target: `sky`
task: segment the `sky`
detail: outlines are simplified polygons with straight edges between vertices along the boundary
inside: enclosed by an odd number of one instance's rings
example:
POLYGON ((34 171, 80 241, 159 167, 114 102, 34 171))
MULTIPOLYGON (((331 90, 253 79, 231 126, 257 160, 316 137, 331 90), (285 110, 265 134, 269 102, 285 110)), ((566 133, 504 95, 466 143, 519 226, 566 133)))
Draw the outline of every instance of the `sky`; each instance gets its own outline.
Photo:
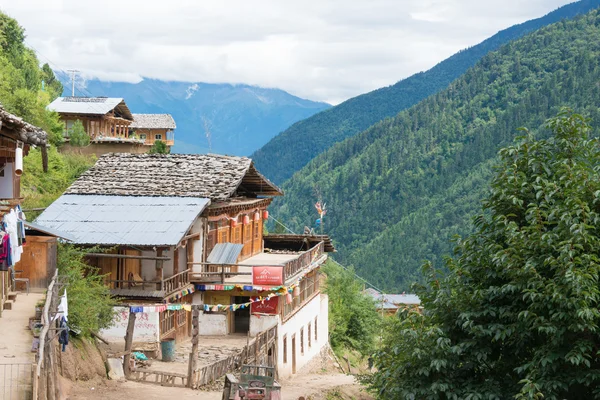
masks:
POLYGON ((539 17, 574 0, 239 0, 101 0, 0 0, 0 9, 18 20, 27 32, 27 44, 36 50, 41 62, 47 62, 55 69, 78 69, 84 77, 112 81, 138 82, 144 77, 165 80, 217 83, 240 83, 282 89, 300 97, 334 104, 363 93, 392 84, 417 72, 425 70, 462 49, 477 44, 498 31, 520 22, 539 17))

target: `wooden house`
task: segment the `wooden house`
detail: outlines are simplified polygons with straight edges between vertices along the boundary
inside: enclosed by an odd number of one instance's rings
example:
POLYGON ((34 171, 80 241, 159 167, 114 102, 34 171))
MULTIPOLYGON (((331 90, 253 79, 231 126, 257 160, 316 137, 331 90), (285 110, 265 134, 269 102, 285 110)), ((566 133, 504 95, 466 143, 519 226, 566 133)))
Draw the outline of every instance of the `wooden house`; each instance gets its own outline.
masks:
MULTIPOLYGON (((105 247, 109 253, 89 255, 91 263, 107 275, 107 286, 126 304, 202 305, 200 335, 225 335, 237 333, 253 336, 276 325, 279 333, 277 362, 284 374, 294 373, 319 353, 328 341, 327 296, 320 292, 320 266, 334 249, 328 236, 286 235, 262 235, 272 197, 283 195, 282 190, 261 175, 249 158, 214 155, 106 154, 98 159, 96 165, 86 172, 56 201, 42 213, 36 222, 68 234, 80 245, 105 247)), ((174 337, 179 340, 189 334, 190 312, 183 310, 164 310, 144 317, 141 328, 136 325, 135 332, 145 332, 133 342, 145 340, 152 342, 174 337), (157 332, 145 330, 149 326, 157 332)), ((122 340, 128 311, 124 309, 108 336, 122 340)))
POLYGON ((148 146, 152 146, 155 141, 163 141, 170 149, 174 144, 174 130, 176 126, 174 119, 170 114, 133 114, 133 122, 130 126, 130 136, 144 140, 144 145, 148 146))
MULTIPOLYGON (((20 178, 23 167, 23 157, 28 154, 31 146, 39 146, 42 150, 44 171, 47 171, 47 134, 41 129, 25 122, 20 118, 7 112, 0 105, 0 218, 21 203, 20 178)), ((10 284, 10 275, 8 271, 0 271, 0 316, 7 303, 10 284)))

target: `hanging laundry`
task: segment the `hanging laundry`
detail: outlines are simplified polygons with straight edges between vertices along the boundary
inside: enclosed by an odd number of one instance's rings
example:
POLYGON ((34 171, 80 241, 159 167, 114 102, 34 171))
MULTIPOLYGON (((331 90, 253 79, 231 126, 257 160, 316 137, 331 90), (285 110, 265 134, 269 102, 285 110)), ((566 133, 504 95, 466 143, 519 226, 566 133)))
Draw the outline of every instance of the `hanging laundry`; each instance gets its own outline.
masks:
POLYGON ((68 308, 67 293, 66 288, 64 294, 60 299, 60 302, 58 306, 58 312, 57 317, 63 317, 68 323, 68 308))
POLYGON ((59 342, 62 346, 62 351, 64 352, 65 351, 69 341, 69 330, 66 319, 63 317, 61 317, 59 326, 60 330, 59 338, 59 342))

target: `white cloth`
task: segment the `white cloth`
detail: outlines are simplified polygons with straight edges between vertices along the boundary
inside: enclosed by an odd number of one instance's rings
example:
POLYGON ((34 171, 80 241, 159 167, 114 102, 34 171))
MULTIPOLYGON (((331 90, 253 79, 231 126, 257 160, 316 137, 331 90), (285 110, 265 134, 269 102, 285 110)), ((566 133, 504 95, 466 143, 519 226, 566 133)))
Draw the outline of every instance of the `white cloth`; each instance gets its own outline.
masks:
POLYGON ((68 308, 67 293, 66 288, 63 296, 61 296, 60 302, 58 306, 58 313, 56 317, 54 318, 60 317, 64 317, 67 322, 68 320, 68 308))
POLYGON ((9 213, 4 216, 4 221, 6 225, 6 231, 9 235, 10 239, 11 250, 12 264, 13 265, 20 261, 23 251, 22 246, 19 246, 17 230, 18 228, 18 221, 17 214, 13 208, 9 213))

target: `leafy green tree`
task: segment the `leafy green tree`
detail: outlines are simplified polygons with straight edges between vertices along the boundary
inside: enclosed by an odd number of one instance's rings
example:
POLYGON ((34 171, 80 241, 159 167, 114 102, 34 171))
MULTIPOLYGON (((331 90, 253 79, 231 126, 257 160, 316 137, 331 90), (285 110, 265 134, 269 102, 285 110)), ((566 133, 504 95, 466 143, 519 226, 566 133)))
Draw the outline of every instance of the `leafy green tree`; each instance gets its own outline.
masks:
POLYGON ((69 133, 69 142, 71 146, 80 147, 89 145, 90 141, 90 137, 85 131, 84 127, 80 120, 76 120, 73 124, 72 129, 69 133))
POLYGON ((170 150, 166 144, 166 143, 160 140, 156 140, 149 150, 149 154, 169 154, 170 150))
POLYGON ((362 292, 362 285, 356 278, 352 270, 345 270, 339 265, 329 260, 323 268, 323 272, 327 275, 327 284, 325 292, 329 295, 329 324, 330 342, 333 349, 337 351, 346 348, 359 351, 364 356, 369 355, 374 349, 376 336, 379 331, 380 319, 372 299, 362 292))
POLYGON ((91 267, 85 263, 84 258, 89 249, 82 249, 66 244, 59 244, 58 251, 58 263, 59 276, 66 284, 67 296, 69 304, 69 322, 71 326, 81 330, 84 336, 89 336, 91 333, 110 326, 114 315, 113 307, 115 303, 107 286, 104 285, 104 277, 98 273, 98 269, 91 267))
POLYGON ((446 260, 447 276, 427 266, 429 277, 428 286, 419 289, 425 313, 406 312, 386 339, 376 359, 377 372, 370 378, 370 386, 383 399, 590 399, 600 397, 600 289, 598 282, 600 271, 600 162, 600 141, 588 138, 590 128, 584 118, 568 110, 564 110, 545 124, 552 134, 548 139, 534 140, 530 132, 499 152, 501 162, 491 183, 491 191, 484 204, 484 214, 474 219, 475 233, 458 242, 454 257, 446 260))

